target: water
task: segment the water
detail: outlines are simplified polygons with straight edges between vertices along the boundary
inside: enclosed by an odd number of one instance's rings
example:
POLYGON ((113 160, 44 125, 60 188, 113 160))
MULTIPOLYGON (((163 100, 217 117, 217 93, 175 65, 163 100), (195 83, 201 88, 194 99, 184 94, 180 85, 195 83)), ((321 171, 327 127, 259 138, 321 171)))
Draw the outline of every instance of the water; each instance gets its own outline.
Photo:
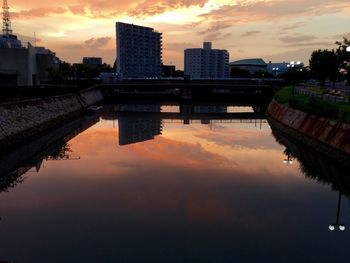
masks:
MULTIPOLYGON (((328 225, 336 222, 339 190, 342 194, 339 223, 349 224, 348 180, 344 168, 323 156, 316 154, 275 130, 273 132, 265 119, 239 120, 225 114, 225 106, 192 108, 192 114, 178 114, 187 110, 182 107, 170 106, 118 106, 106 107, 100 116, 86 116, 59 129, 48 133, 7 155, 0 160, 1 171, 7 175, 2 175, 0 199, 0 260, 18 262, 348 262, 349 230, 330 232, 328 225), (151 113, 161 111, 163 115, 151 113)), ((228 113, 243 112, 248 115, 235 115, 235 117, 251 117, 253 110, 249 108, 230 107, 228 113)))

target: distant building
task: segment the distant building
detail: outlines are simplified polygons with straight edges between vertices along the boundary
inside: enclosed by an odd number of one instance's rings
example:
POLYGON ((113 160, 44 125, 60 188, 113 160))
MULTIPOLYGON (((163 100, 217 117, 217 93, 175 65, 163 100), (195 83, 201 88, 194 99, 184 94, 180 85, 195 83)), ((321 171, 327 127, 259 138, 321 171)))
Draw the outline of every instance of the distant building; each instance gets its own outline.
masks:
POLYGON ((58 69, 60 62, 59 58, 57 57, 55 53, 50 50, 45 48, 46 47, 35 47, 36 55, 36 60, 38 76, 41 83, 42 82, 48 81, 50 80, 50 76, 49 71, 52 69, 58 69))
POLYGON ((84 57, 83 59, 83 63, 84 65, 95 66, 101 66, 103 63, 103 61, 101 57, 84 57))
POLYGON ((184 74, 188 76, 193 79, 218 79, 229 78, 229 53, 227 50, 217 49, 212 49, 212 45, 211 42, 203 42, 203 48, 196 48, 186 49, 184 52, 185 59, 184 64, 184 74))
POLYGON ((9 8, 6 1, 4 1, 3 8, 3 32, 0 36, 0 86, 33 86, 38 85, 43 81, 47 81, 49 77, 48 69, 58 67, 59 61, 55 54, 49 50, 42 47, 33 47, 29 42, 27 47, 23 46, 21 42, 13 32, 11 26, 10 15, 9 8))
POLYGON ((269 64, 267 66, 267 71, 271 73, 276 75, 281 74, 286 72, 290 69, 292 69, 296 67, 304 67, 304 63, 300 61, 290 61, 292 62, 287 62, 275 63, 269 62, 269 64))
POLYGON ((149 78, 161 78, 162 74, 162 33, 157 32, 152 28, 117 22, 116 25, 117 59, 117 72, 120 78, 136 78, 140 79, 149 78))
POLYGON ((0 70, 1 78, 6 79, 6 84, 0 80, 0 85, 21 86, 31 86, 39 84, 39 80, 38 75, 36 61, 36 52, 34 47, 28 42, 28 48, 0 48, 0 70))
POLYGON ((259 58, 255 58, 253 59, 247 59, 235 61, 230 63, 230 68, 238 68, 242 70, 246 70, 250 72, 250 74, 254 74, 255 72, 262 71, 267 71, 267 64, 263 59, 259 58))
POLYGON ((42 47, 35 48, 28 42, 28 47, 14 48, 4 47, 0 48, 0 85, 5 86, 34 86, 49 80, 49 69, 57 68, 59 64, 59 60, 56 56, 56 54, 49 50, 42 47))
POLYGON ((162 65, 162 77, 165 78, 170 78, 175 77, 176 66, 172 65, 162 65))

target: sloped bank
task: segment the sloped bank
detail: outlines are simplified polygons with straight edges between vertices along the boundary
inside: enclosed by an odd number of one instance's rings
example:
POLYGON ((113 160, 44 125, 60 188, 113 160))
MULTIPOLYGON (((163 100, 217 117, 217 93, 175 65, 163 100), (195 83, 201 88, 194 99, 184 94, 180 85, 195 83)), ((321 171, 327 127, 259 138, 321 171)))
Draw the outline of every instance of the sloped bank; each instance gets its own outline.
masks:
POLYGON ((81 114, 85 108, 100 102, 104 99, 102 92, 99 89, 91 88, 75 94, 70 94, 45 98, 40 98, 8 103, 0 104, 0 151, 2 151, 12 147, 26 139, 38 134, 48 129, 53 128, 66 121, 74 118, 81 114))
POLYGON ((325 153, 331 157, 336 158, 340 161, 344 162, 348 161, 348 157, 350 156, 350 124, 344 123, 326 118, 318 117, 290 107, 288 104, 282 104, 274 100, 273 100, 268 107, 267 112, 267 117, 271 125, 290 135, 297 138, 301 141, 325 153))

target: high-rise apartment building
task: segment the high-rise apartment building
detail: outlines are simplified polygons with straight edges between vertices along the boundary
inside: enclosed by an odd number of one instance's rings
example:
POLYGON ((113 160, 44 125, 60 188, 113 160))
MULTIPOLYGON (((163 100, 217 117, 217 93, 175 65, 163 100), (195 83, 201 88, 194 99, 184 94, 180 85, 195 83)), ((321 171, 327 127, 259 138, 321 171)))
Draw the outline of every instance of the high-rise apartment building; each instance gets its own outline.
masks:
POLYGON ((117 73, 123 78, 161 78, 162 74, 162 33, 157 32, 152 28, 117 22, 116 27, 117 55, 117 73))
POLYGON ((193 79, 218 79, 229 78, 230 74, 229 69, 229 52, 226 50, 216 49, 212 49, 212 45, 211 42, 203 42, 203 48, 196 48, 186 49, 184 52, 185 60, 184 67, 185 75, 189 76, 193 79))

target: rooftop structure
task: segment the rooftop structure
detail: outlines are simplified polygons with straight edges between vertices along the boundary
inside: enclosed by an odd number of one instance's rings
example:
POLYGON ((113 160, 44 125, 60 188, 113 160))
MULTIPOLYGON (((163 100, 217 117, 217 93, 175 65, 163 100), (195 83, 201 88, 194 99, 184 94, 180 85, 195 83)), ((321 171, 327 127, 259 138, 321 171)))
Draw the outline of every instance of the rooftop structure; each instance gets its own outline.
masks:
POLYGON ((247 70, 252 74, 259 71, 266 71, 267 69, 267 63, 261 58, 254 58, 250 59, 246 59, 235 61, 230 63, 230 68, 237 68, 245 70, 247 70))

